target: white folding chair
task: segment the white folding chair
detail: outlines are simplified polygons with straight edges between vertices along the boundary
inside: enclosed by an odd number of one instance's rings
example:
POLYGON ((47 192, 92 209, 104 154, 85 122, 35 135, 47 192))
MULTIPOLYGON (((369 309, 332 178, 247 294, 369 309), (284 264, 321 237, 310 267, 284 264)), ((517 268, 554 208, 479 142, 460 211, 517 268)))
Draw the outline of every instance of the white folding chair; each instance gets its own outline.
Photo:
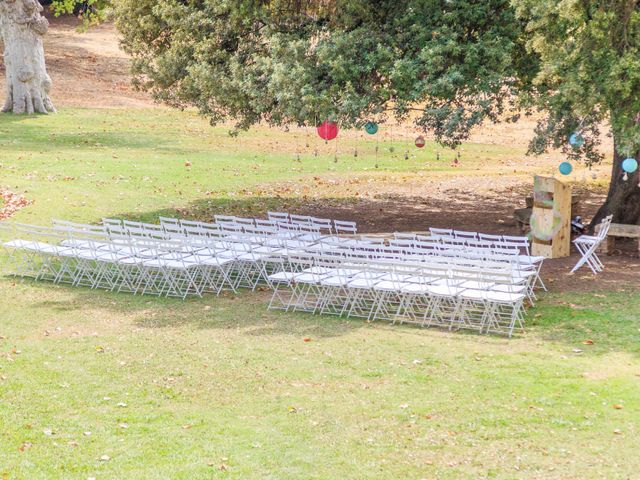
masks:
POLYGON ((605 269, 596 252, 596 251, 599 246, 606 238, 612 222, 613 215, 610 215, 604 218, 598 227, 599 229, 596 236, 583 235, 572 241, 581 255, 580 259, 571 271, 571 274, 575 272, 586 263, 595 275, 605 269))

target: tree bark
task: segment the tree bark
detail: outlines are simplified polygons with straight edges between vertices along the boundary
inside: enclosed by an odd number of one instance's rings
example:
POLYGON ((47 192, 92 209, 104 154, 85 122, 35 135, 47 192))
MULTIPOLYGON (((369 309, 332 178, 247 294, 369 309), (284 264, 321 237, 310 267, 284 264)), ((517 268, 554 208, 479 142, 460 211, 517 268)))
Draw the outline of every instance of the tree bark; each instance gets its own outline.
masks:
POLYGON ((46 70, 43 43, 43 37, 48 29, 48 21, 41 13, 43 9, 38 0, 0 0, 0 30, 4 45, 4 57, 6 73, 6 99, 2 112, 25 113, 41 113, 56 112, 49 95, 52 83, 46 70))
MULTIPOLYGON (((627 157, 616 152, 614 141, 614 158, 608 195, 604 203, 594 217, 588 229, 592 232, 595 227, 605 217, 613 213, 613 223, 631 224, 636 225, 640 224, 640 168, 636 172, 627 174, 627 179, 624 181, 624 172, 622 169, 622 162, 627 157)), ((640 160, 640 152, 636 152, 635 159, 640 160)))

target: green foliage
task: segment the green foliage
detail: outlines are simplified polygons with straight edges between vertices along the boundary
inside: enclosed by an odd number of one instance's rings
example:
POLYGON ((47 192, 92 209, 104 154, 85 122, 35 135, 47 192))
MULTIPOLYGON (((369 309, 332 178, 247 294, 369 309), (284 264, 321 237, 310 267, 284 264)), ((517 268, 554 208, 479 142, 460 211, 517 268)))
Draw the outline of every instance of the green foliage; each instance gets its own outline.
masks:
POLYGON ((51 9, 55 16, 58 16, 66 14, 77 14, 83 21, 83 26, 86 27, 92 23, 96 23, 104 19, 105 13, 111 5, 111 0, 85 0, 81 1, 75 0, 53 0, 51 4, 51 9))
POLYGON ((259 122, 313 124, 328 118, 340 121, 345 126, 359 126, 371 119, 382 123, 390 114, 402 118, 416 110, 416 124, 434 132, 440 142, 454 147, 467 136, 470 129, 484 121, 512 120, 538 109, 546 114, 529 149, 537 154, 551 147, 562 147, 570 157, 599 161, 601 157, 597 150, 598 125, 610 119, 619 150, 632 154, 640 144, 640 130, 635 120, 640 104, 639 13, 636 0, 459 0, 335 0, 331 2, 244 0, 154 1, 124 0, 117 4, 118 24, 124 35, 124 46, 135 58, 134 71, 139 87, 150 90, 158 100, 180 107, 195 106, 214 123, 233 117, 241 129, 259 122), (587 141, 578 150, 567 146, 567 136, 578 128, 587 141))
POLYGON ((539 59, 541 66, 531 80, 536 93, 529 101, 549 116, 538 127, 539 135, 532 147, 532 151, 539 152, 550 146, 564 148, 567 154, 574 157, 584 156, 590 161, 598 161, 601 156, 596 150, 599 123, 610 122, 618 153, 622 155, 633 155, 640 147, 640 127, 637 122, 637 116, 640 111, 640 11, 636 0, 512 0, 519 18, 526 21, 526 43, 528 51, 539 59), (586 141, 582 148, 576 149, 568 146, 566 139, 576 129, 581 130, 586 141))
POLYGON ((382 121, 391 114, 402 118, 420 104, 418 124, 433 130, 441 141, 453 145, 465 138, 470 128, 486 118, 497 119, 520 87, 519 81, 509 79, 514 59, 527 55, 518 41, 520 26, 506 0, 448 2, 428 0, 385 1, 339 0, 331 3, 332 7, 287 9, 286 2, 204 0, 197 2, 125 0, 118 5, 118 24, 124 35, 124 46, 135 58, 134 70, 139 85, 152 91, 156 98, 179 107, 194 105, 215 123, 230 118, 238 119, 238 128, 246 128, 260 121, 278 125, 291 123, 314 124, 328 118, 340 121, 343 126, 358 126, 369 120, 382 121))

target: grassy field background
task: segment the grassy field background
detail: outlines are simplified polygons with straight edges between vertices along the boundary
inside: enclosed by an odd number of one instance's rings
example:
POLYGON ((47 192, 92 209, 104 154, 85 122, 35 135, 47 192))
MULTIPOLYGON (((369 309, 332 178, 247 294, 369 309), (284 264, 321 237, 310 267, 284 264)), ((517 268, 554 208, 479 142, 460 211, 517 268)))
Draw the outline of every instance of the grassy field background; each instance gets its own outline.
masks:
MULTIPOLYGON (((629 479, 639 472, 640 301, 635 284, 601 288, 594 282, 593 293, 550 292, 528 316, 526 333, 511 340, 350 320, 266 311, 267 291, 183 301, 121 295, 1 278, 0 289, 0 479, 213 479, 391 479, 629 479)), ((433 178, 482 174, 499 176, 510 159, 523 153, 521 148, 481 144, 464 144, 464 162, 454 170, 449 164, 455 153, 442 151, 440 164, 433 143, 403 159, 407 141, 382 136, 376 161, 374 140, 347 133, 340 143, 337 164, 334 149, 303 129, 289 132, 260 129, 233 138, 190 113, 161 110, 65 110, 51 117, 0 117, 0 186, 22 193, 34 203, 17 214, 15 221, 47 224, 52 216, 92 222, 109 215, 152 220, 161 212, 203 217, 217 211, 249 212, 291 205, 323 191, 302 192, 273 186, 288 180, 329 178, 334 175, 385 177, 426 174, 433 178)), ((515 174, 529 176, 543 166, 521 166, 515 174)))

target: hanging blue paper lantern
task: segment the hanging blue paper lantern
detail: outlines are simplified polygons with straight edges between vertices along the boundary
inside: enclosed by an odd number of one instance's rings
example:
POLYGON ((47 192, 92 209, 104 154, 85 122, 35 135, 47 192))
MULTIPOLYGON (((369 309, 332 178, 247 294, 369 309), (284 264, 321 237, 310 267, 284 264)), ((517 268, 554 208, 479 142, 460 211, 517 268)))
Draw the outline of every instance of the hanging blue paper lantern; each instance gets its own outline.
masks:
POLYGON ((583 146, 585 142, 584 138, 579 134, 579 133, 575 132, 570 135, 569 140, 570 145, 574 147, 575 148, 579 148, 583 146))
POLYGON ((568 162, 562 162, 559 167, 559 170, 562 175, 568 175, 572 172, 573 168, 571 164, 568 162))
POLYGON ((631 157, 629 157, 622 161, 622 167, 623 171, 627 173, 631 173, 635 172, 638 168, 638 163, 636 159, 631 157))
POLYGON ((365 128, 366 133, 372 135, 376 134, 378 130, 378 126, 376 123, 372 122, 367 122, 369 123, 366 123, 364 128, 365 128))

